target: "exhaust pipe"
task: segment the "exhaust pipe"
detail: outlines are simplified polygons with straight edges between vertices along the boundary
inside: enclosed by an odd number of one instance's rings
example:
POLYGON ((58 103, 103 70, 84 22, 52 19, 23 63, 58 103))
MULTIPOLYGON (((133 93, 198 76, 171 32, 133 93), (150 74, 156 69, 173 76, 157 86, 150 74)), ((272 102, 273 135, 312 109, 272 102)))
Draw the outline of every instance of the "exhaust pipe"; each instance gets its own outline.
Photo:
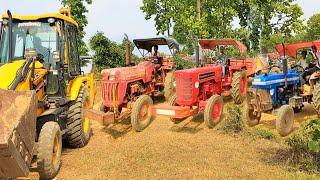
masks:
POLYGON ((198 38, 196 36, 195 41, 195 54, 196 66, 199 67, 200 67, 201 62, 200 61, 200 51, 199 53, 200 49, 198 42, 198 38))
POLYGON ((8 29, 9 33, 9 62, 11 62, 13 58, 13 33, 12 35, 13 31, 12 33, 13 20, 12 15, 10 11, 11 10, 7 10, 7 12, 9 19, 8 29))
POLYGON ((126 39, 125 48, 126 52, 125 56, 126 60, 126 66, 130 66, 131 64, 131 44, 127 35, 126 33, 125 36, 125 41, 126 39))
POLYGON ((284 58, 282 59, 283 67, 283 72, 286 76, 288 72, 288 67, 286 55, 286 50, 285 45, 286 44, 282 43, 283 48, 284 58))

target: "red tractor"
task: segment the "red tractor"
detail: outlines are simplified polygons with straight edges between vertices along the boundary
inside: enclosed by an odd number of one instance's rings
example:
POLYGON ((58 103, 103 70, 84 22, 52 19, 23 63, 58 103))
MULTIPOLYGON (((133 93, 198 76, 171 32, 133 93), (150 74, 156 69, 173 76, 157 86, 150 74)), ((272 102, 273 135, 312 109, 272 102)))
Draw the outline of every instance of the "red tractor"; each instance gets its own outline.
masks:
MULTIPOLYGON (((208 64, 204 67, 175 71, 176 89, 176 94, 171 97, 169 101, 169 106, 163 105, 154 106, 152 109, 152 115, 160 115, 169 117, 174 123, 178 123, 187 118, 196 114, 201 111, 204 112, 204 120, 208 127, 212 128, 221 121, 221 117, 223 110, 223 100, 221 96, 232 96, 236 104, 242 103, 246 97, 247 91, 247 77, 250 73, 246 74, 246 70, 254 68, 254 61, 246 59, 238 59, 230 58, 225 66, 222 65, 208 64), (223 76, 223 68, 225 68, 225 73, 223 76)), ((223 40, 199 40, 199 43, 202 49, 209 49, 214 50, 218 45, 229 46, 233 46, 237 48, 242 55, 246 52, 246 47, 238 41, 229 39, 223 40)), ((254 70, 252 72, 254 75, 254 70)))
MULTIPOLYGON (((103 88, 103 99, 102 110, 109 115, 104 118, 105 124, 113 123, 121 120, 126 115, 130 114, 132 127, 137 131, 141 131, 148 126, 151 120, 150 108, 153 104, 152 97, 164 96, 170 96, 170 95, 174 89, 172 77, 173 66, 173 60, 172 56, 165 57, 158 54, 152 54, 152 47, 167 46, 172 55, 179 47, 175 40, 167 38, 152 38, 150 39, 137 39, 133 40, 134 43, 144 57, 144 60, 135 66, 130 66, 130 54, 127 54, 127 63, 128 67, 123 67, 111 69, 107 69, 102 71, 103 80, 102 84, 103 88)), ((128 48, 126 52, 130 52, 128 48)))

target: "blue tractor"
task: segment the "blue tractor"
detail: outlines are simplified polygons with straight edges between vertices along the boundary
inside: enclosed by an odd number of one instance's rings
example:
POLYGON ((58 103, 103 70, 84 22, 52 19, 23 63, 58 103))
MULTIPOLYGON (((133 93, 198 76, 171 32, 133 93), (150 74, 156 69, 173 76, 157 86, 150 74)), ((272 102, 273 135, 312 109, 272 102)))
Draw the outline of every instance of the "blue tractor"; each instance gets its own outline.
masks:
MULTIPOLYGON (((248 124, 251 126, 257 125, 260 121, 262 113, 271 113, 274 109, 278 109, 276 124, 276 129, 281 136, 287 136, 292 131, 294 122, 294 113, 300 112, 304 106, 303 102, 312 103, 317 111, 319 112, 320 108, 320 85, 319 81, 320 75, 320 71, 316 71, 310 76, 302 76, 305 71, 301 66, 295 65, 288 69, 287 59, 283 58, 282 60, 282 72, 274 73, 272 72, 256 76, 253 81, 252 88, 249 99, 248 124)), ((317 50, 317 44, 313 46, 317 50)), ((315 56, 317 61, 319 59, 315 56)))

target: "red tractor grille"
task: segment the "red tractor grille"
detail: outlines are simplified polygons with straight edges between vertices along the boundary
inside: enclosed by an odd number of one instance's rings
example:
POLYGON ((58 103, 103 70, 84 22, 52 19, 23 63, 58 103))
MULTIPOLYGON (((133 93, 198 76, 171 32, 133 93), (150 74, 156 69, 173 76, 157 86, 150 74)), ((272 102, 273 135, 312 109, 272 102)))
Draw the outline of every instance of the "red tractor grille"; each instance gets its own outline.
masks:
POLYGON ((177 81, 178 84, 177 85, 177 91, 178 89, 177 94, 178 98, 181 100, 179 97, 182 97, 184 101, 188 101, 192 100, 192 91, 193 87, 192 78, 183 78, 177 81))
POLYGON ((104 99, 108 101, 113 101, 113 87, 117 88, 116 89, 116 93, 118 93, 118 83, 110 82, 104 82, 104 99))

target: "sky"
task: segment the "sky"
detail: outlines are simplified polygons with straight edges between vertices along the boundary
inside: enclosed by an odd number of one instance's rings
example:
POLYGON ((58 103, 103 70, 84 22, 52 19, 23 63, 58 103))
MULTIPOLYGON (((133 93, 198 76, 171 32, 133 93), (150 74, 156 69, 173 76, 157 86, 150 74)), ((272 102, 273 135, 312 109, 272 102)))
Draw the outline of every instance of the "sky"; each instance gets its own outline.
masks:
MULTIPOLYGON (((143 0, 93 0, 93 4, 88 7, 89 12, 87 15, 89 23, 85 29, 86 33, 85 39, 86 41, 98 31, 103 31, 108 38, 114 41, 121 42, 124 36, 124 33, 128 34, 130 39, 152 37, 156 36, 156 30, 154 26, 155 24, 153 20, 146 21, 143 14, 140 9, 143 0)), ((35 14, 53 12, 57 12, 61 6, 60 1, 56 0, 0 0, 0 13, 4 13, 9 8, 13 13, 22 14, 35 14)), ((297 0, 298 4, 303 8, 304 12, 303 18, 307 19, 315 13, 320 13, 320 7, 315 1, 317 0, 297 0)))

